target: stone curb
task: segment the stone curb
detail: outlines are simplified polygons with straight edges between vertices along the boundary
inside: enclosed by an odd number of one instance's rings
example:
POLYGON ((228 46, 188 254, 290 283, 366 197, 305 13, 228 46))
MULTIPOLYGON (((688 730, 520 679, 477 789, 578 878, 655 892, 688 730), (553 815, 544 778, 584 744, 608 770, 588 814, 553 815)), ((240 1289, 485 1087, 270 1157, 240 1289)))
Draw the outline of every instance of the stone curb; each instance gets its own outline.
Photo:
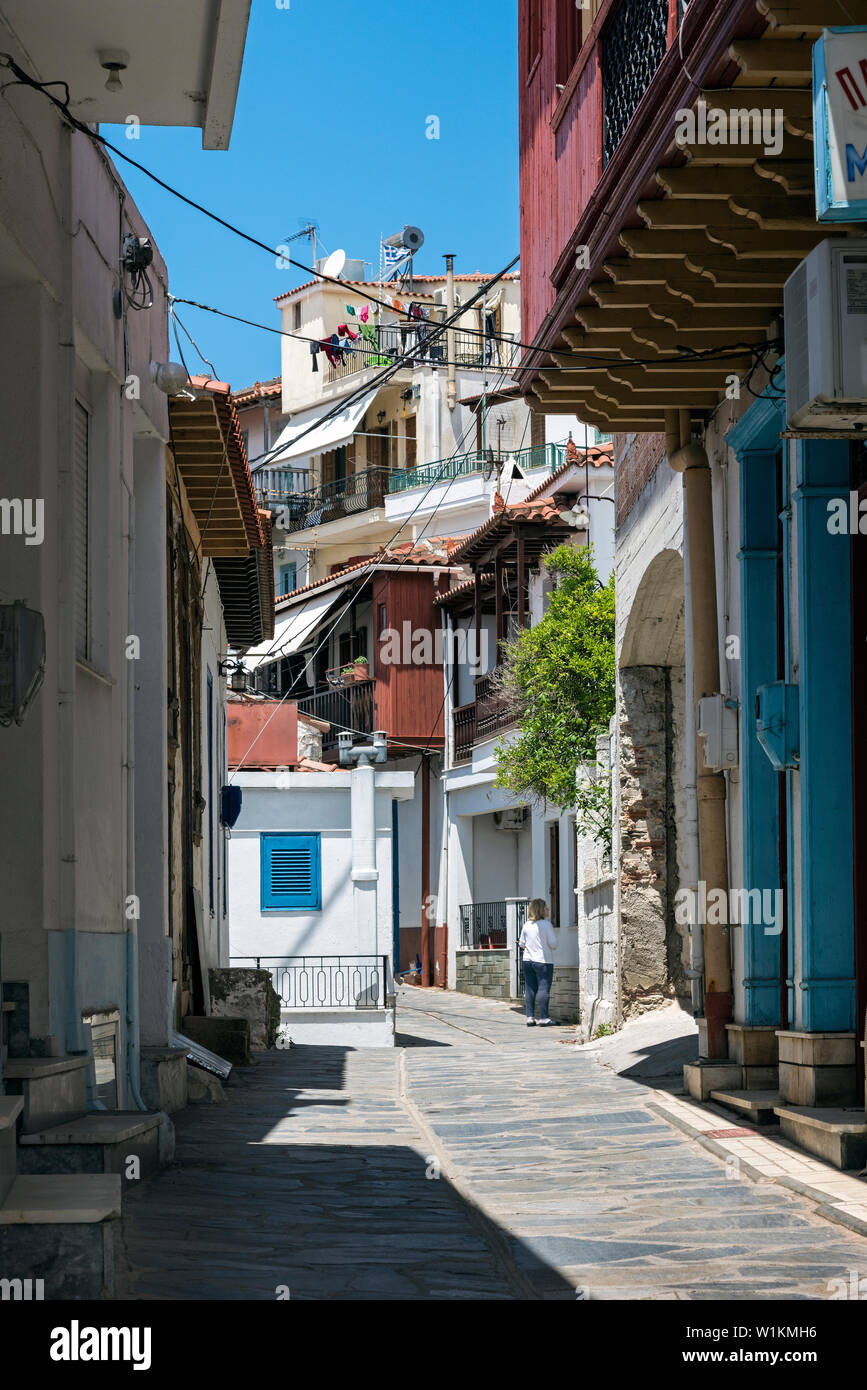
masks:
MULTIPOLYGON (((709 1137, 704 1130, 690 1124, 685 1116, 660 1103, 649 1101, 645 1104, 651 1112, 699 1143, 706 1150, 724 1161, 737 1156, 740 1171, 756 1183, 772 1183, 792 1191, 815 1204, 815 1214, 845 1227, 854 1233, 867 1237, 867 1218, 861 1218, 829 1203, 828 1194, 799 1179, 784 1174, 776 1175, 763 1172, 740 1154, 736 1154, 721 1141, 709 1137)), ((720 1115, 716 1109, 690 1101, 692 1105, 708 1114, 720 1115)), ((844 1173, 830 1165, 826 1165, 829 1176, 835 1177, 856 1175, 844 1173)), ((753 1131, 758 1138, 770 1139, 757 1128, 753 1131)), ((784 1152, 798 1154, 800 1150, 787 1148, 784 1152)), ((731 1123, 731 1128, 748 1128, 731 1123)), ((867 1202, 867 1183, 865 1183, 865 1202, 867 1202)))

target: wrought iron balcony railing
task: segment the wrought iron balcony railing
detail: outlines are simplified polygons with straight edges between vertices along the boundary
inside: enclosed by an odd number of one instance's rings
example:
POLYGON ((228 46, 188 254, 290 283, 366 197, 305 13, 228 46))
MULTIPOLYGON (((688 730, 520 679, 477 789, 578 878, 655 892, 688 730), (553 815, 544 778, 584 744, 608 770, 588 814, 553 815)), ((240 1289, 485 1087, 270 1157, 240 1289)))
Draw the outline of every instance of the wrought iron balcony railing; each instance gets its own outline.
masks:
POLYGON ((350 956, 247 956, 230 958, 230 965, 242 967, 270 970, 274 988, 280 999, 281 1009, 380 1009, 385 1007, 388 981, 388 957, 373 955, 354 955, 350 956))
MULTIPOLYGON (((393 472, 390 477, 389 493, 395 493, 484 472, 492 463, 495 469, 497 465, 497 451, 490 450, 476 451, 422 465, 412 470, 401 470, 393 472)), ((566 444, 545 444, 511 451, 503 450, 498 459, 504 469, 517 464, 523 472, 544 467, 553 473, 566 459, 566 444)))
MULTIPOLYGON (((342 349, 342 361, 327 366, 325 382, 332 382, 371 368, 392 365, 397 358, 408 357, 407 367, 417 364, 443 365, 448 361, 447 351, 448 341, 446 333, 439 334, 434 341, 427 342, 437 323, 423 320, 373 326, 374 342, 359 336, 349 347, 342 349)), ((518 352, 511 334, 488 337, 480 330, 454 329, 455 362, 460 367, 474 369, 489 366, 511 367, 517 362, 518 352)))
POLYGON ((517 464, 523 472, 546 467, 553 473, 566 459, 566 444, 549 444, 501 451, 499 457, 494 449, 475 451, 421 465, 413 469, 392 469, 375 467, 317 487, 298 491, 298 481, 307 481, 308 475, 298 470, 273 468, 260 470, 253 476, 260 505, 284 510, 285 530, 294 531, 316 526, 382 505, 385 496, 442 481, 482 474, 491 465, 495 470, 498 460, 504 471, 517 464))
POLYGON ((291 532, 319 526, 382 505, 389 484, 390 472, 387 468, 375 467, 322 485, 302 493, 290 493, 282 499, 277 499, 285 510, 284 529, 291 532))
POLYGON ((620 142, 666 51, 669 5, 667 0, 621 0, 614 10, 602 34, 601 59, 603 102, 603 164, 607 164, 620 142))

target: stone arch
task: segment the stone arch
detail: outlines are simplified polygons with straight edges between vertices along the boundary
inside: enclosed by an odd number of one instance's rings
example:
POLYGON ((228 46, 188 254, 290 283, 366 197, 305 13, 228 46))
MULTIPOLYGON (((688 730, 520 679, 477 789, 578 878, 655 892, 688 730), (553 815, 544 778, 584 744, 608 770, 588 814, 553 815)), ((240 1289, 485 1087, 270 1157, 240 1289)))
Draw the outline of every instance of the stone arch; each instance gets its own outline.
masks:
POLYGON ((621 668, 641 666, 683 666, 685 654, 685 633, 683 559, 677 550, 668 549, 660 552, 654 557, 641 579, 630 611, 620 653, 619 664, 621 668))
POLYGON ((685 758, 685 632, 683 559, 678 551, 666 548, 653 557, 638 585, 626 624, 619 657, 617 725, 619 765, 619 840, 621 983, 624 1013, 627 1017, 677 998, 687 999, 690 991, 685 971, 689 953, 688 935, 674 920, 675 897, 686 863, 684 830, 690 813, 686 791, 685 758))

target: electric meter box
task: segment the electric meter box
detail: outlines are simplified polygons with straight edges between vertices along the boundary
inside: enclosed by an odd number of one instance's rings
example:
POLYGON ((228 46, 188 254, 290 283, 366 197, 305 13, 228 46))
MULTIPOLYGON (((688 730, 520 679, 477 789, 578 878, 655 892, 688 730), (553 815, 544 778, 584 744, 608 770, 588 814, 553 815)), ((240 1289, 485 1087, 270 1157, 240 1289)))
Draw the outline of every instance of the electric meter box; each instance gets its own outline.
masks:
POLYGON ((827 239, 814 248, 786 281, 784 291, 786 402, 788 429, 808 433, 867 429, 867 239, 827 239))
POLYGON ((727 770, 738 766, 739 761, 738 742, 738 702, 718 692, 700 699, 698 703, 698 733, 702 740, 702 756, 705 769, 715 771, 727 770))

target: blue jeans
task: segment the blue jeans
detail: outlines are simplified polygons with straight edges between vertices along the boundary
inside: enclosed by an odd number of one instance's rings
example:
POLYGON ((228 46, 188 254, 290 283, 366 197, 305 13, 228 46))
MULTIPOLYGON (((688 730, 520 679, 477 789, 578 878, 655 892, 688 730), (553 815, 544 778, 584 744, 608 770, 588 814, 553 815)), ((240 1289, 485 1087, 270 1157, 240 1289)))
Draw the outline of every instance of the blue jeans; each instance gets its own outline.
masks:
POLYGON ((533 1020, 536 999, 538 992, 539 1013, 540 1019, 548 1018, 549 997, 554 968, 553 964, 529 961, 525 958, 523 963, 524 969, 526 1017, 533 1020))

